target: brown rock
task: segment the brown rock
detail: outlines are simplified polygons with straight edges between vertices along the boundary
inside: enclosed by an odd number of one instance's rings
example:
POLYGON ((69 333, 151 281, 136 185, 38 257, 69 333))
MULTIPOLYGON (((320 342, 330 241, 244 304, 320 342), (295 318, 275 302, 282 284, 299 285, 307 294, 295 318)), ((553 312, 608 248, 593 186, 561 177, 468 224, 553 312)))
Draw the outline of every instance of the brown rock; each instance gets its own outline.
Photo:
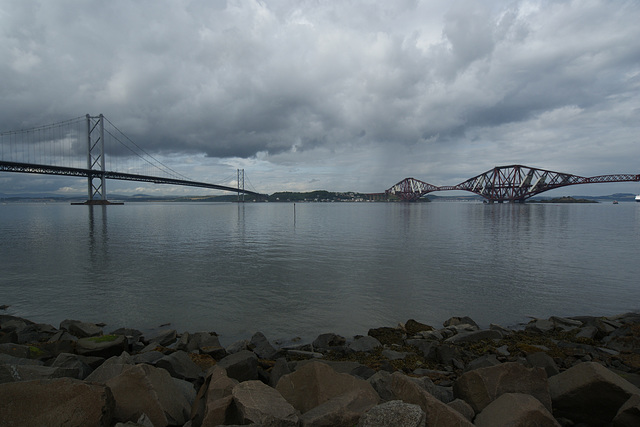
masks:
POLYGON ((335 397, 354 390, 372 391, 375 395, 375 391, 367 381, 358 379, 348 374, 338 373, 325 363, 314 361, 303 366, 296 371, 281 378, 276 387, 277 391, 292 405, 303 414, 317 406, 335 397))
POLYGON ((465 417, 452 408, 442 402, 426 391, 405 375, 399 372, 395 372, 392 376, 391 389, 395 399, 399 399, 407 403, 419 405, 426 415, 426 426, 433 426, 452 427, 459 426, 471 427, 472 425, 465 417))
POLYGON ((102 385, 87 383, 79 380, 68 378, 61 379, 28 381, 0 384, 0 424, 8 426, 20 427, 43 426, 102 426, 109 427, 112 423, 112 416, 114 408, 114 399, 110 389, 102 385))
POLYGON ((552 414, 541 404, 539 400, 527 394, 513 393, 505 393, 489 404, 481 413, 476 416, 474 424, 477 427, 527 427, 531 426, 542 427, 560 427, 560 424, 554 419, 552 414))
POLYGON ((460 376, 454 385, 454 394, 471 405, 475 412, 479 413, 490 403, 504 393, 520 393, 533 395, 551 412, 551 400, 546 372, 541 368, 528 368, 516 362, 509 362, 495 366, 475 369, 467 372, 460 376))
POLYGON ((408 335, 414 335, 422 331, 433 331, 434 329, 432 326, 421 323, 416 321, 412 319, 409 319, 405 324, 405 329, 408 335))
POLYGON ((640 389, 598 363, 592 362, 584 362, 548 379, 555 417, 565 417, 575 422, 599 425, 610 423, 616 415, 621 406, 634 394, 640 395, 640 389))
POLYGON ((253 423, 274 426, 297 426, 299 421, 294 407, 290 404, 273 388, 257 380, 241 382, 234 387, 232 392, 233 398, 238 414, 240 424, 248 424, 253 423))
POLYGON ((118 422, 136 421, 141 414, 145 412, 155 427, 161 427, 169 425, 181 425, 187 422, 191 409, 191 405, 177 384, 167 371, 148 365, 141 364, 133 366, 107 381, 106 385, 112 390, 116 403, 114 417, 118 422))
POLYGON ((375 338, 383 345, 402 344, 405 337, 403 331, 399 329, 395 328, 387 327, 381 327, 379 328, 369 329, 368 336, 375 338))
POLYGON ((613 427, 632 427, 640 425, 640 395, 632 395, 627 401, 619 410, 615 417, 613 421, 613 427))
POLYGON ((200 390, 192 407, 191 418, 193 425, 217 425, 224 424, 227 410, 232 400, 227 398, 231 396, 233 388, 238 384, 237 380, 232 379, 227 376, 225 369, 216 365, 209 369, 206 379, 200 390))

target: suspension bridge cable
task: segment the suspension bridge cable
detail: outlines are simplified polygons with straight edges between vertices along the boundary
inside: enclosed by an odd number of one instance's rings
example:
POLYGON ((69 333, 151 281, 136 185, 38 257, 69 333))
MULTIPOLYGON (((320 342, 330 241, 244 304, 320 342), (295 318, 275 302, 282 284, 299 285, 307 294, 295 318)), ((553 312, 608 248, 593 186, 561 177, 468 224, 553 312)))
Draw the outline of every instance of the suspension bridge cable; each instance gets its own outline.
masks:
MULTIPOLYGON (((170 167, 166 165, 154 157, 139 146, 125 134, 116 126, 111 122, 110 122, 108 118, 104 117, 105 120, 115 129, 126 138, 129 142, 135 146, 146 155, 155 161, 160 165, 166 169, 164 172, 167 170, 171 172, 177 176, 182 178, 186 180, 191 180, 190 178, 176 171, 170 167)), ((110 135, 114 137, 117 141, 124 145, 122 141, 121 141, 116 137, 110 133, 110 135)), ((153 165, 159 169, 161 169, 160 167, 153 165)), ((153 164, 151 163, 145 159, 148 163, 153 164)), ((139 155, 139 153, 138 156, 143 157, 139 155)))

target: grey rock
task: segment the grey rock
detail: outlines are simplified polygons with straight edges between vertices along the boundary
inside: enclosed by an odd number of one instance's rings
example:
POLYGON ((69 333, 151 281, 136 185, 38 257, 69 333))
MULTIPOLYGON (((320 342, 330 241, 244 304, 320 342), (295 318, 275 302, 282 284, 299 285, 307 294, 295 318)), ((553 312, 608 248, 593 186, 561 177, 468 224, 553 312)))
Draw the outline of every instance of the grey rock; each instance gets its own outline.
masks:
POLYGON ((273 426, 297 426, 299 420, 294 407, 289 403, 274 389, 259 381, 245 381, 235 386, 232 392, 233 400, 236 406, 239 418, 242 424, 256 423, 273 426))
POLYGON ((473 360, 468 364, 464 370, 465 372, 480 368, 495 366, 501 364, 501 363, 494 354, 487 354, 489 355, 484 355, 477 358, 473 360))
POLYGON ((186 352, 182 351, 176 351, 156 361, 155 366, 167 370, 172 377, 184 380, 194 381, 202 376, 203 372, 200 367, 193 362, 186 352))
POLYGON ((501 339, 502 335, 499 331, 495 330, 478 330, 476 331, 459 333, 445 340, 445 343, 459 344, 460 343, 472 343, 477 342, 482 340, 495 339, 501 339))
POLYGON ((540 333, 547 333, 553 330, 555 327, 553 322, 549 320, 545 319, 534 319, 525 326, 525 330, 540 333))
POLYGON ((519 363, 508 362, 496 366, 476 369, 465 373, 459 377, 454 385, 455 396, 464 400, 471 405, 476 413, 481 412, 485 407, 499 396, 505 393, 517 393, 530 394, 539 400, 547 409, 551 411, 551 400, 546 372, 540 368, 527 368, 519 363))
POLYGON ((404 360, 407 356, 410 353, 404 352, 400 352, 393 350, 388 349, 384 349, 381 354, 382 354, 382 356, 390 360, 404 360))
POLYGON ((237 353, 241 351, 248 350, 249 346, 249 341, 247 340, 241 340, 235 342, 230 345, 225 349, 228 354, 233 354, 237 353))
POLYGON ((472 407, 462 399, 456 399, 446 404, 464 416, 467 420, 471 422, 475 416, 475 413, 472 407))
POLYGON ((580 328, 583 326, 583 322, 579 320, 569 318, 565 318, 556 316, 552 316, 548 319, 553 322, 555 327, 556 328, 568 331, 580 328))
POLYGON ((327 364, 318 361, 314 361, 299 368, 293 373, 283 376, 277 384, 276 389, 291 405, 303 414, 329 400, 345 393, 355 391, 361 391, 363 395, 378 396, 369 382, 344 373, 338 373, 327 364))
POLYGON ((547 353, 543 352, 537 352, 526 355, 527 362, 533 367, 538 367, 544 369, 548 378, 559 373, 559 369, 553 358, 550 357, 547 353))
POLYGON ((420 332, 427 331, 433 331, 434 329, 432 326, 421 323, 412 319, 410 319, 405 323, 404 328, 408 335, 414 335, 420 332))
POLYGON ((301 421, 302 425, 311 427, 330 426, 342 426, 349 427, 354 426, 366 411, 376 405, 379 401, 379 396, 371 389, 357 389, 335 396, 306 412, 301 417, 301 421))
POLYGON ((237 353, 233 353, 219 361, 217 365, 225 369, 229 377, 235 379, 240 382, 251 380, 255 380, 258 378, 257 363, 257 356, 252 351, 244 350, 237 353))
POLYGON ((526 394, 510 393, 506 393, 501 395, 487 406, 483 411, 476 416, 474 423, 476 427, 525 426, 548 427, 560 427, 560 424, 554 419, 552 414, 542 404, 538 399, 526 394))
POLYGON ((408 427, 426 427, 426 415, 422 409, 418 405, 406 403, 399 400, 393 400, 373 407, 366 412, 360 419, 357 427, 385 427, 393 425, 408 427))
POLYGON ((257 331, 252 337, 250 341, 250 346, 255 354, 261 359, 274 360, 277 354, 277 351, 269 342, 263 333, 257 331))
POLYGON ((303 357, 308 358, 313 358, 320 359, 324 357, 323 353, 300 350, 296 350, 290 349, 291 350, 286 350, 287 354, 293 356, 303 357))
POLYGON ((587 327, 582 327, 576 335, 576 338, 582 338, 593 339, 597 336, 598 332, 598 328, 594 326, 585 326, 587 327))
POLYGON ((397 372, 391 375, 391 390, 396 399, 409 403, 419 405, 426 415, 426 425, 457 426, 471 427, 472 425, 469 421, 458 412, 429 393, 404 374, 397 372))
POLYGON ((292 372, 286 359, 284 358, 278 358, 275 363, 270 373, 270 386, 275 387, 282 376, 289 374, 292 372))
POLYGON ((438 353, 437 350, 440 344, 438 341, 432 341, 425 339, 410 339, 406 341, 406 344, 417 348, 427 360, 436 361, 438 357, 438 353))
POLYGON ((475 327, 476 329, 480 329, 476 322, 471 319, 470 317, 466 316, 462 317, 452 317, 445 321, 443 324, 444 327, 452 326, 465 325, 471 325, 475 327))
POLYGON ((191 410, 191 404, 185 396, 183 388, 164 370, 149 365, 141 364, 142 365, 129 366, 118 375, 108 380, 106 384, 112 391, 116 404, 114 414, 115 420, 123 422, 138 419, 141 413, 145 413, 156 427, 161 427, 171 425, 183 425, 188 421, 191 410))
POLYGON ((104 340, 104 337, 96 337, 80 338, 76 344, 76 350, 77 354, 88 356, 92 356, 108 358, 113 356, 117 356, 126 350, 127 342, 125 336, 119 335, 112 339, 104 340))
POLYGON ((334 333, 325 333, 320 335, 313 341, 312 345, 313 349, 318 350, 327 350, 346 345, 346 339, 343 337, 334 333))
POLYGON ((350 351, 357 352, 368 352, 372 351, 377 348, 383 346, 378 340, 373 337, 369 336, 360 336, 350 343, 347 346, 350 351))
POLYGON ((33 352, 30 346, 18 344, 10 343, 2 343, 0 346, 0 354, 5 354, 16 357, 21 358, 36 358, 37 356, 36 352, 33 352))
POLYGON ((168 329, 170 330, 165 330, 161 331, 147 341, 150 343, 155 343, 160 346, 166 347, 176 342, 177 338, 177 331, 173 329, 168 329))
POLYGON ((50 341, 49 340, 59 331, 52 326, 48 324, 31 324, 17 330, 17 341, 21 344, 25 344, 50 341))
POLYGON ((77 320, 71 320, 67 319, 60 323, 60 329, 64 330, 75 336, 79 338, 93 337, 102 335, 103 332, 101 328, 95 324, 86 322, 82 322, 77 320))
POLYGON ((0 384, 0 416, 3 425, 18 427, 25 426, 91 426, 108 427, 112 425, 112 417, 114 409, 114 399, 110 390, 102 385, 92 384, 69 378, 50 380, 28 381, 0 384))
POLYGON ((636 427, 640 425, 640 395, 632 395, 620 408, 617 413, 613 421, 613 427, 636 427))
POLYGON ((166 356, 162 352, 151 350, 153 351, 148 351, 143 353, 139 353, 132 356, 132 360, 134 364, 143 363, 154 365, 159 360, 166 356))
POLYGON ((391 390, 391 373, 383 370, 380 370, 370 377, 367 380, 378 394, 382 401, 388 401, 393 400, 394 396, 391 390))
POLYGON ((71 377, 81 380, 85 379, 88 375, 92 373, 93 369, 85 362, 84 357, 78 355, 67 353, 60 353, 53 362, 51 366, 56 367, 71 369, 74 373, 71 377))
POLYGON ((0 383, 4 383, 20 381, 25 381, 42 380, 67 377, 73 377, 76 371, 72 369, 39 365, 20 365, 4 364, 0 366, 0 383))
POLYGON ((633 395, 640 395, 640 389, 609 370, 600 364, 593 362, 583 362, 559 374, 549 378, 549 387, 553 405, 553 409, 555 417, 565 417, 574 421, 597 425, 605 425, 611 422, 622 405, 633 395))

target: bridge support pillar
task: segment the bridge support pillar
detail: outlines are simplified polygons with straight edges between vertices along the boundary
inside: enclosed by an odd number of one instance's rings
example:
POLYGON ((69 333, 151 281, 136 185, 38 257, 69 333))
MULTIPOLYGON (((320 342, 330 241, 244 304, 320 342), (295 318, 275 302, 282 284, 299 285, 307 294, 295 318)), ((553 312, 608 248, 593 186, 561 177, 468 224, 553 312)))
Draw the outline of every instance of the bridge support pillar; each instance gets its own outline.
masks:
POLYGON ((244 197, 245 193, 244 192, 245 182, 244 173, 244 169, 237 169, 237 173, 238 175, 237 179, 238 197, 237 201, 240 203, 240 202, 244 202, 244 197))
POLYGON ((87 137, 87 169, 96 173, 90 173, 88 177, 88 201, 79 204, 90 205, 102 205, 115 204, 107 201, 106 194, 105 163, 104 134, 104 117, 101 113, 99 116, 91 116, 87 113, 86 117, 87 137))

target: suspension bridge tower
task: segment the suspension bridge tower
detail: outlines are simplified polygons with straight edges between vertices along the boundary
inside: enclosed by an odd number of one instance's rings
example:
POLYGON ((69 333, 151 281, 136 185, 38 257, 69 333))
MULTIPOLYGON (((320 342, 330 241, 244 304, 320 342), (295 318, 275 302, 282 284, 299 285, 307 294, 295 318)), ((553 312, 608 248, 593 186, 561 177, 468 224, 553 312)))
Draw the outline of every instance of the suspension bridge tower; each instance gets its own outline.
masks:
POLYGON ((104 116, 101 114, 97 116, 92 116, 88 114, 86 116, 87 155, 88 185, 88 198, 86 202, 71 204, 92 205, 111 205, 115 204, 120 205, 125 204, 121 202, 111 202, 107 200, 106 193, 105 160, 104 116))

